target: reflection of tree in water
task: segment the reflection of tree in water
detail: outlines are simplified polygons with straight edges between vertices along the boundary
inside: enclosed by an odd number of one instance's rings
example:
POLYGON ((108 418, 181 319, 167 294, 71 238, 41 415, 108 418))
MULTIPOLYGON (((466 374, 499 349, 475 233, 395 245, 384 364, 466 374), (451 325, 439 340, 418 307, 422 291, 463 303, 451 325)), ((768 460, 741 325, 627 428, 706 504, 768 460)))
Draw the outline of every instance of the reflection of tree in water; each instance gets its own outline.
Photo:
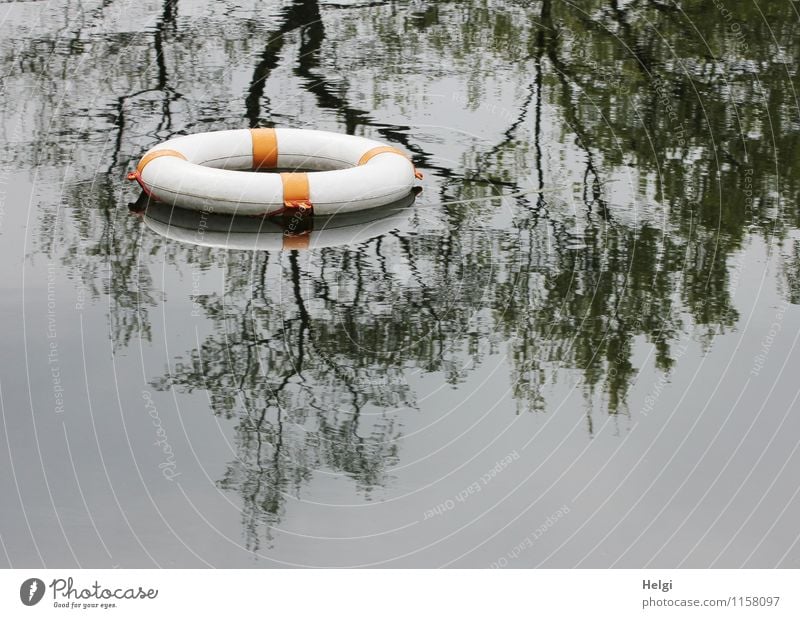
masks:
POLYGON ((348 475, 368 496, 372 487, 383 484, 386 468, 395 462, 402 415, 417 406, 404 372, 409 367, 444 373, 452 383, 462 380, 460 365, 480 337, 475 332, 468 343, 463 333, 478 305, 486 282, 487 267, 476 260, 458 264, 438 258, 441 239, 433 234, 397 233, 366 241, 357 246, 322 249, 310 254, 230 253, 228 288, 223 295, 203 297, 199 302, 217 329, 187 358, 177 363, 156 386, 208 390, 216 413, 237 418, 237 454, 220 486, 241 488, 250 543, 259 536, 251 529, 259 514, 271 525, 278 516, 287 492, 297 491, 317 467, 348 475), (459 281, 461 289, 457 296, 447 292, 447 281, 459 281), (278 275, 267 270, 278 261, 278 275))
MULTIPOLYGON (((307 98, 349 132, 373 134, 403 145, 439 184, 438 227, 391 234, 355 246, 302 254, 244 254, 142 239, 136 220, 119 212, 119 185, 104 178, 76 188, 71 201, 79 238, 65 243, 64 263, 112 298, 112 327, 118 346, 149 333, 147 307, 156 304, 143 251, 159 251, 170 264, 223 264, 229 274, 225 296, 208 296, 201 303, 215 330, 158 385, 208 390, 216 413, 237 419, 238 457, 219 484, 242 493, 250 544, 257 545, 260 524, 274 525, 280 517, 286 493, 298 493, 317 468, 348 474, 365 493, 384 482, 402 427, 402 409, 416 406, 407 371, 438 372, 455 385, 489 354, 507 351, 519 410, 546 410, 545 387, 561 369, 580 371, 588 399, 602 393, 608 413, 625 411, 627 391, 638 370, 631 361, 636 338, 653 344, 656 366, 667 373, 674 364, 674 341, 691 326, 708 336, 738 320, 730 298, 729 261, 751 232, 781 238, 798 223, 798 134, 790 111, 796 85, 796 23, 788 6, 736 7, 739 22, 750 27, 746 48, 730 36, 725 21, 704 3, 591 2, 584 8, 548 0, 525 7, 505 2, 434 4, 420 12, 399 11, 390 3, 361 10, 294 0, 279 13, 254 64, 243 112, 250 127, 274 124, 265 87, 282 63, 289 63, 307 98), (376 80, 398 78, 414 61, 451 68, 467 82, 467 107, 477 109, 487 94, 484 76, 496 70, 522 85, 518 112, 497 144, 466 149, 461 166, 444 165, 415 140, 410 126, 381 122, 373 104, 352 105, 353 83, 325 78, 348 39, 334 41, 336 28, 353 28, 356 20, 374 48, 357 69, 373 72, 376 80), (558 185, 546 146, 546 126, 561 128, 557 138, 581 160, 579 212, 570 214, 566 195, 448 204, 558 185), (639 193, 663 207, 664 216, 630 217, 615 199, 613 177, 635 169, 639 193), (493 223, 492 215, 510 208, 514 224, 493 223), (785 58, 774 60, 772 36, 785 58), (299 33, 296 51, 287 43, 299 33)), ((159 136, 209 120, 180 121, 172 116, 178 90, 163 58, 193 44, 176 26, 174 4, 167 2, 154 34, 156 84, 134 84, 116 100, 117 153, 138 121, 126 98, 152 90, 164 95, 145 135, 159 136)), ((783 272, 787 299, 798 303, 798 245, 787 243, 783 272)))

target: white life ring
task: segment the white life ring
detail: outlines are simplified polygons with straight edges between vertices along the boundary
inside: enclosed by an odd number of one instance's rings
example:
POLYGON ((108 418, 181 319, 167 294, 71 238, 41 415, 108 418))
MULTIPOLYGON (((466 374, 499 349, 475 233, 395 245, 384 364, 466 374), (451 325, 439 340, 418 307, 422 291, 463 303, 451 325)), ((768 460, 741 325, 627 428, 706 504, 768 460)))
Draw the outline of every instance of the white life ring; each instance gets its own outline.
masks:
POLYGON ((421 178, 406 154, 395 148, 367 138, 314 130, 261 128, 200 133, 173 138, 150 149, 139 162, 136 171, 129 174, 128 179, 137 181, 148 196, 175 206, 212 213, 270 216, 291 209, 325 215, 362 210, 386 205, 404 197, 412 190, 415 178, 421 178), (269 170, 290 170, 280 173, 255 173, 241 170, 269 170))

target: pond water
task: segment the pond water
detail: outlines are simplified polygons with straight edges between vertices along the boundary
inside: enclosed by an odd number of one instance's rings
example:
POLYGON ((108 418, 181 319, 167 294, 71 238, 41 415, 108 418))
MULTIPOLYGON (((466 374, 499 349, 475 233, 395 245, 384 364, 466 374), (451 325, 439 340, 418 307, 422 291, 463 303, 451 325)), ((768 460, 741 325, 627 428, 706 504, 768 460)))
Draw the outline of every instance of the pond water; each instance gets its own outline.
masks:
POLYGON ((303 566, 476 567, 800 567, 799 339, 800 327, 800 144, 797 3, 613 1, 329 2, 167 1, 86 1, 0 3, 2 174, 0 178, 0 434, 0 564, 16 567, 249 567, 303 566), (287 243, 276 223, 251 220, 229 234, 224 220, 199 245, 193 219, 155 205, 143 217, 137 188, 124 178, 145 150, 175 134, 269 126, 313 128, 367 136, 406 149, 425 176, 415 200, 347 221, 313 222, 309 234, 287 243))

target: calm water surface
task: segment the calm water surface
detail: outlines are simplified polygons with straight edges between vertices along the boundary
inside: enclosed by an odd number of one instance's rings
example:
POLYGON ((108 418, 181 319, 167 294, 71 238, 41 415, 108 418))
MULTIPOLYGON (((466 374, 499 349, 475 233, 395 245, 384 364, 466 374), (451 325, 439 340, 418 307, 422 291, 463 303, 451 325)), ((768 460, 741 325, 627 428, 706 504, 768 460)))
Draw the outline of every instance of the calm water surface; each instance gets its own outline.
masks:
POLYGON ((82 2, 33 1, 0 3, 0 314, 3 344, 0 348, 0 564, 16 567, 456 566, 461 567, 800 567, 800 379, 800 226, 799 16, 796 2, 517 1, 251 2, 246 1, 82 2), (173 135, 222 129, 272 126, 314 128, 369 136, 408 150, 425 177, 420 195, 381 213, 314 223, 309 235, 286 242, 276 222, 213 220, 198 237, 198 219, 157 205, 138 215, 143 201, 124 175, 145 150, 173 135))

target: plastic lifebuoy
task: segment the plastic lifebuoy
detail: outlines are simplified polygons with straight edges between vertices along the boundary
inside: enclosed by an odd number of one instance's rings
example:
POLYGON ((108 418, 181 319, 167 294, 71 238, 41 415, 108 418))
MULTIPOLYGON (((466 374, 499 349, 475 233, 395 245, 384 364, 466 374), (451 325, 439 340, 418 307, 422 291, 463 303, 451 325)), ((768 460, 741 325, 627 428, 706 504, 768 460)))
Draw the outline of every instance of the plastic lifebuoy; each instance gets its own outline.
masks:
POLYGON ((368 209, 392 203, 412 192, 415 177, 421 178, 406 154, 397 149, 366 138, 314 130, 261 128, 200 133, 174 138, 155 146, 144 155, 128 178, 137 181, 148 196, 176 206, 211 213, 250 215, 273 215, 289 209, 325 215, 368 209), (290 170, 279 173, 254 173, 242 170, 290 170))

